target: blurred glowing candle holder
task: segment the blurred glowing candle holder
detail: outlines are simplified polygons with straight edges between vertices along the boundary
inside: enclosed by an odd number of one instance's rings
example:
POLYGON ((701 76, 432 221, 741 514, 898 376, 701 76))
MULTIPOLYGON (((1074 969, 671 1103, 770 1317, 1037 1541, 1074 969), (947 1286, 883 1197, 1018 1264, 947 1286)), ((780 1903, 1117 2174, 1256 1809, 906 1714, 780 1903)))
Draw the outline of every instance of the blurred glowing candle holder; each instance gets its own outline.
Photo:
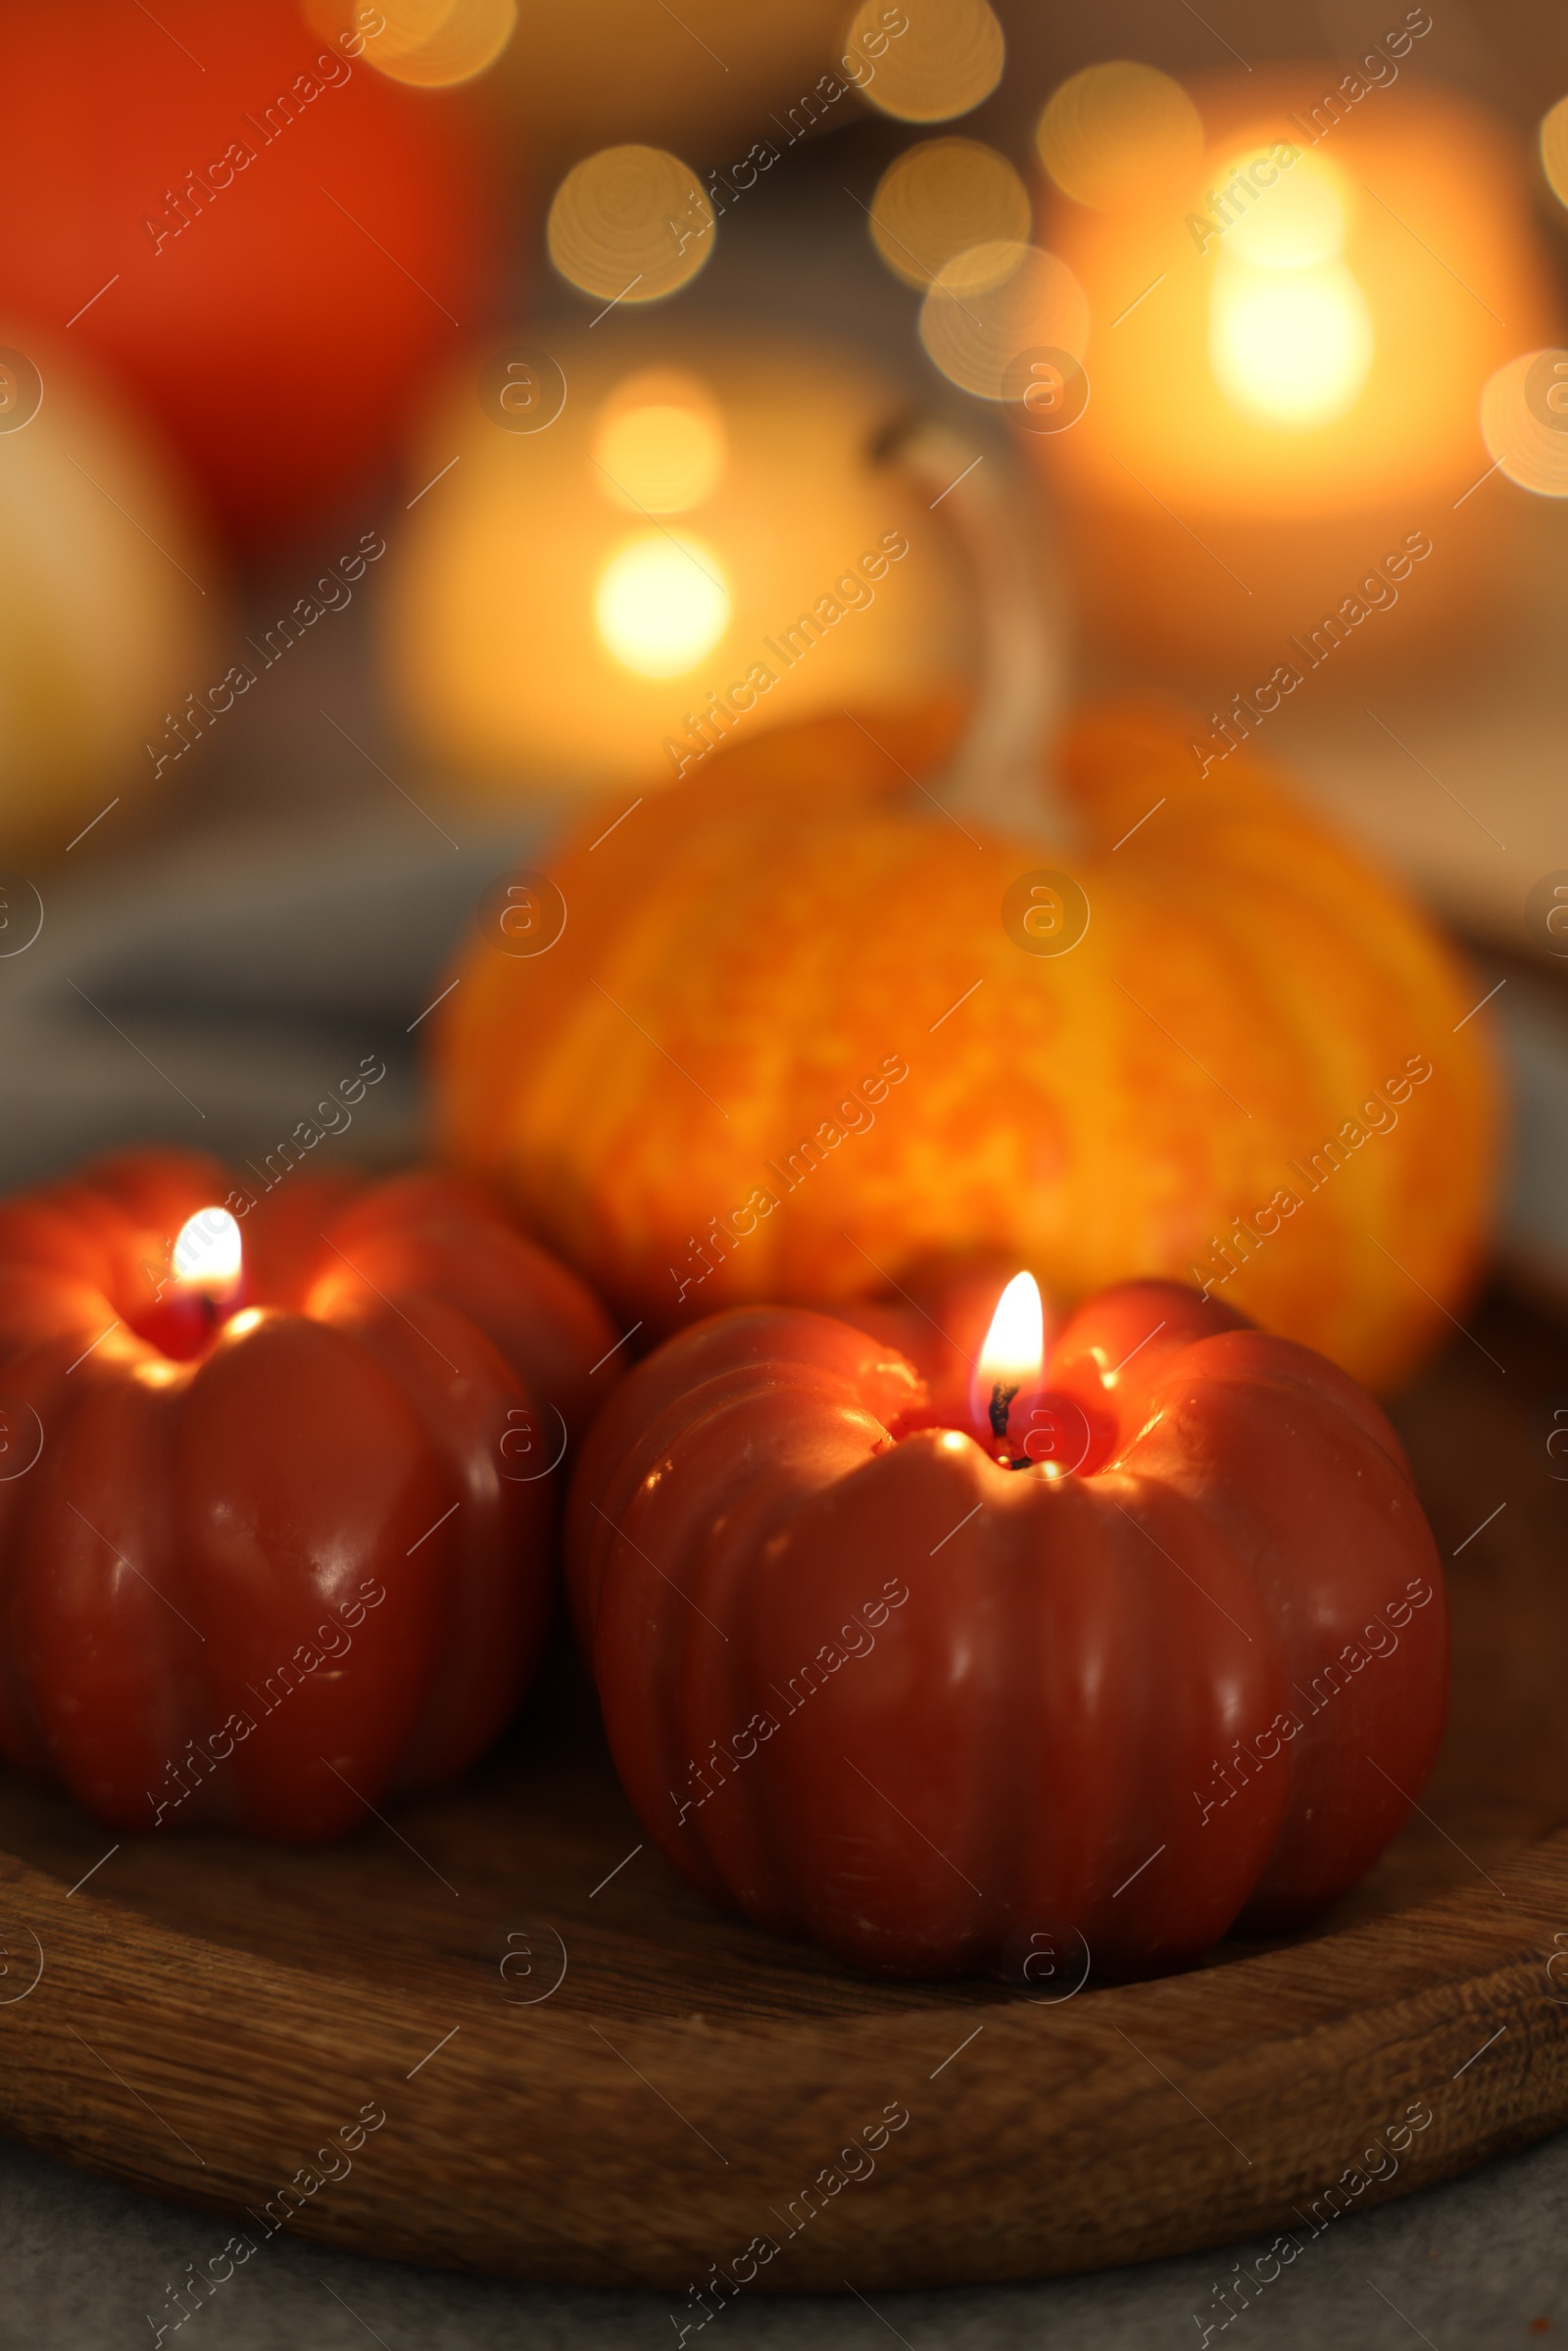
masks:
POLYGON ((1060 92, 1041 122, 1041 150, 1056 180, 1042 234, 1082 285, 1092 318, 1081 414, 1014 414, 1032 454, 1063 503, 1093 636, 1145 661, 1245 683, 1248 664, 1304 672, 1350 637, 1384 662, 1453 642, 1494 607, 1511 553, 1517 503, 1485 477, 1492 457, 1481 431, 1482 388, 1512 355, 1554 341, 1552 299, 1528 217, 1521 164, 1502 128, 1458 96, 1422 85, 1385 53, 1379 74, 1345 74, 1334 65, 1219 76, 1192 85, 1201 152, 1179 137, 1181 92, 1149 69, 1096 68, 1060 92), (1095 121, 1093 75, 1138 73, 1174 93, 1155 125, 1169 168, 1138 176, 1134 130, 1154 119, 1152 91, 1110 86, 1103 121, 1095 121), (1413 578, 1406 551, 1428 540, 1433 558, 1413 578), (1313 639, 1332 613, 1342 627, 1313 639))
POLYGON ((975 653, 945 514, 878 453, 905 402, 861 364, 819 344, 647 323, 622 312, 602 326, 470 367, 433 416, 428 445, 410 468, 420 479, 451 469, 414 508, 392 561, 385 654, 389 683, 433 759, 477 798, 509 800, 538 785, 585 789, 671 782, 731 734, 827 710, 915 708, 962 687, 975 653))

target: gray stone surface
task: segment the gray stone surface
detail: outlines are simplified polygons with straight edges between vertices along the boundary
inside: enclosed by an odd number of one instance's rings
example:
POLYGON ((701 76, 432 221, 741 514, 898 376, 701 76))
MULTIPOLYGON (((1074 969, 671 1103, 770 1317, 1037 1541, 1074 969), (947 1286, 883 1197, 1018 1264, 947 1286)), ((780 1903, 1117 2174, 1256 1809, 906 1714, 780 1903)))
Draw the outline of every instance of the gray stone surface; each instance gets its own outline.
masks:
MULTIPOLYGON (((1267 2250, 1261 2242, 1092 2277, 977 2290, 789 2299, 743 2298, 716 2314, 705 2331, 710 2351, 876 2351, 892 2339, 914 2351, 1171 2351, 1207 2342, 1244 2351, 1512 2351, 1568 2329, 1568 2138, 1559 2138, 1458 2182, 1333 2223, 1240 2312, 1233 2292, 1228 2325, 1219 2291, 1267 2250)), ((524 2287, 359 2259, 280 2237, 263 2248, 181 2323, 172 2288, 222 2248, 230 2232, 221 2222, 87 2178, 24 2149, 0 2145, 0 2341, 8 2351, 114 2351, 162 2339, 186 2351, 347 2351, 374 2340, 394 2351, 672 2351, 687 2305, 673 2295, 524 2287)))

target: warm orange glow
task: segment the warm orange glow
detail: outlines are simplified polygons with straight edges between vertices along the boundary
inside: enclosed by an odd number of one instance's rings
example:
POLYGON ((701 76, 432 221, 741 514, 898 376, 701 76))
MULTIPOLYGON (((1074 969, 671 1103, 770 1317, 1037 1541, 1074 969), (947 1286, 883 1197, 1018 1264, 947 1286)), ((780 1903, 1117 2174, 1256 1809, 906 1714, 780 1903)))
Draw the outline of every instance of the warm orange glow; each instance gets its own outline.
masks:
POLYGON ((718 642, 730 620, 730 595, 717 556, 703 542, 658 529, 636 534, 614 551, 602 574, 595 599, 595 618, 602 641, 618 661, 638 675, 653 678, 676 677, 693 667, 718 642))
POLYGON ((627 406, 618 399, 610 404, 598 430, 592 454, 598 487, 615 505, 652 514, 682 512, 702 503, 718 487, 727 456, 722 425, 711 406, 667 395, 627 406))
MULTIPOLYGON (((1076 430, 1029 436, 1026 447, 1074 510, 1079 591, 1119 647, 1156 644, 1194 675, 1223 651, 1222 668, 1275 649, 1265 678, 1302 619, 1332 611, 1383 542, 1384 517, 1428 499, 1480 559, 1498 545, 1507 503, 1488 493, 1454 506, 1491 461, 1476 449, 1476 404, 1488 376, 1520 351, 1567 342, 1506 133, 1453 91, 1402 76, 1393 97, 1372 94, 1327 135, 1313 112, 1324 87, 1315 69, 1291 70, 1267 98, 1248 74, 1219 75, 1198 87, 1210 141, 1181 192, 1125 212, 1055 204, 1035 231, 1074 269, 1094 314, 1093 399, 1076 430), (1330 346, 1295 367, 1270 362, 1269 326, 1308 343, 1315 316, 1330 346)), ((1423 595, 1424 627, 1493 592, 1459 554, 1423 595)))
POLYGON ((187 1290, 201 1292, 219 1302, 237 1289, 244 1260, 239 1225, 225 1208, 214 1204, 194 1213, 180 1229, 172 1249, 172 1268, 176 1281, 187 1290))
MULTIPOLYGON (((1298 428, 1322 425, 1345 414, 1359 395, 1372 365, 1374 341, 1371 317, 1361 288, 1342 258, 1348 218, 1348 194, 1339 174, 1309 154, 1298 154, 1226 229, 1224 251, 1216 262, 1210 299, 1209 349, 1216 381, 1231 405, 1264 421, 1298 428)), ((1244 155, 1218 176, 1222 187, 1255 184, 1260 154, 1244 155)))
POLYGON ((1225 256, 1270 269, 1302 269, 1340 257, 1343 252, 1351 210, 1351 192, 1342 175, 1323 161, 1305 152, 1282 163, 1278 148, 1256 147, 1236 157, 1215 176, 1218 190, 1254 186, 1259 191, 1223 231, 1225 256))
MULTIPOLYGON (((472 374, 459 370, 409 471, 412 491, 447 468, 438 488, 413 506, 389 559, 385 662, 406 711, 441 771, 499 808, 564 786, 597 794, 635 777, 621 807, 715 737, 711 726, 686 744, 686 718, 716 693, 737 717, 729 693, 757 663, 767 664, 744 732, 870 703, 908 710, 968 688, 967 593, 940 531, 953 500, 927 515, 927 500, 866 457, 907 399, 898 384, 836 347, 732 324, 666 331, 614 310, 597 325, 552 333, 551 352, 570 389, 549 429, 530 436, 497 428, 504 410, 474 399, 472 374), (813 644, 792 666, 769 649, 805 616, 813 644), (884 571, 877 543, 900 529, 908 551, 884 571), (675 602, 661 617, 661 579, 675 602)), ((18 437, 0 434, 0 492, 18 437)))
POLYGON ((1034 1275, 1024 1271, 1012 1278, 1001 1296, 979 1356, 977 1370, 982 1385, 1011 1385, 1038 1378, 1044 1362, 1045 1347, 1043 1300, 1034 1275))
POLYGON ((1227 257, 1216 266, 1210 312, 1210 358, 1218 387, 1236 408, 1266 422, 1298 428, 1323 425, 1346 414, 1360 394, 1373 361, 1373 329, 1365 299, 1351 272, 1338 260, 1299 269, 1257 269, 1227 257))

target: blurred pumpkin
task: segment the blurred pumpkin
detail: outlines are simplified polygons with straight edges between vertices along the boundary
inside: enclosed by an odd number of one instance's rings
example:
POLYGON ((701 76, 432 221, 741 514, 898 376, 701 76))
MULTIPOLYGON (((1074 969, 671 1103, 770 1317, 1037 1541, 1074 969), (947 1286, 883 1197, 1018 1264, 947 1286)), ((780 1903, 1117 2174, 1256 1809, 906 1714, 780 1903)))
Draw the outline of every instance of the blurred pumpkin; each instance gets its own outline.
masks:
POLYGON ((172 435, 223 516, 247 538, 275 537, 323 503, 366 488, 416 394, 419 373, 462 324, 471 328, 490 279, 495 241, 471 118, 461 100, 402 91, 363 66, 363 34, 323 41, 286 0, 159 0, 156 11, 101 0, 63 10, 0 0, 0 150, 7 158, 7 233, 0 251, 0 308, 38 318, 113 367, 172 435))
POLYGON ((0 327, 0 857, 13 861, 66 846, 121 787, 134 806, 171 770, 183 737, 168 726, 188 697, 208 690, 221 587, 212 552, 199 537, 185 490, 154 444, 74 361, 24 324, 0 327))
POLYGON ((1492 1189, 1495 1098, 1478 986, 1400 893, 1298 808, 1250 749, 1200 771, 1181 713, 1132 704, 1081 715, 1059 749, 1079 849, 952 822, 912 777, 931 765, 931 737, 894 720, 835 718, 735 747, 701 779, 635 809, 606 838, 597 824, 532 884, 559 918, 536 924, 529 954, 492 922, 472 941, 443 1011, 434 1071, 443 1142, 451 1159, 500 1180, 537 1229, 653 1332, 725 1304, 764 1299, 843 1304, 914 1280, 933 1257, 984 1251, 1032 1268, 1057 1305, 1132 1276, 1178 1276, 1385 1388, 1407 1373, 1476 1276, 1492 1189))
POLYGON ((515 799, 520 779, 599 790, 617 778, 671 780, 699 765, 741 714, 760 707, 770 720, 864 703, 914 704, 967 666, 964 602, 947 543, 946 516, 877 455, 889 424, 907 404, 863 364, 820 344, 711 330, 669 330, 622 318, 613 329, 477 353, 432 416, 410 478, 439 485, 418 496, 395 545, 383 608, 388 684, 431 759, 479 798, 515 799))

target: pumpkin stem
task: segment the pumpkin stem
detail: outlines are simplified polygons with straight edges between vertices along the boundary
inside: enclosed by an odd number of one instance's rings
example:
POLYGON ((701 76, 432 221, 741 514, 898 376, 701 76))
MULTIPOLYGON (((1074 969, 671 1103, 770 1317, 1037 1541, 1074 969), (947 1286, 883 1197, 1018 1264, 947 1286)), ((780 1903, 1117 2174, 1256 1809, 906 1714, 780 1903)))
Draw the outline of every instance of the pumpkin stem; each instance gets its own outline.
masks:
POLYGON ((968 812, 1008 831, 1044 836, 1067 848, 1081 835, 1077 816, 1048 767, 1048 746, 1064 689, 1064 602, 1054 571, 1048 572, 1041 515, 1004 448, 981 444, 928 416, 911 414, 887 426, 871 453, 911 479, 959 549, 969 574, 978 636, 978 674, 973 702, 956 752, 937 788, 945 808, 968 812))

